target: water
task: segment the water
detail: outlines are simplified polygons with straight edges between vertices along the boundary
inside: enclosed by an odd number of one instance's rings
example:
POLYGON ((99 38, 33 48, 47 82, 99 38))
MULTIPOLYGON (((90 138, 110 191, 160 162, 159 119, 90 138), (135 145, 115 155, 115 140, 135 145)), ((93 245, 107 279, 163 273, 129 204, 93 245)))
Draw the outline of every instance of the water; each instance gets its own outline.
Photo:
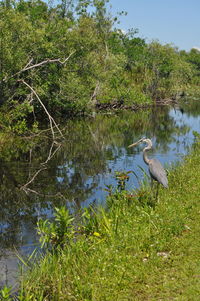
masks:
MULTIPOLYGON (((123 112, 116 114, 98 114, 93 118, 67 121, 64 130, 65 139, 59 144, 53 144, 46 132, 42 139, 36 137, 34 141, 27 138, 11 141, 6 148, 1 148, 0 162, 1 166, 0 185, 0 199, 1 203, 0 222, 0 286, 15 284, 18 274, 18 262, 16 254, 18 252, 24 256, 28 255, 37 245, 37 240, 35 228, 38 218, 52 217, 54 207, 65 204, 70 208, 79 208, 93 204, 104 204, 107 193, 105 189, 109 185, 116 186, 115 171, 134 171, 139 179, 144 178, 141 168, 147 171, 148 167, 144 163, 142 157, 142 145, 130 150, 127 146, 145 136, 152 139, 154 148, 148 156, 157 158, 168 168, 172 163, 180 161, 189 150, 194 140, 193 131, 200 131, 200 106, 197 102, 190 106, 186 104, 180 108, 160 107, 138 112, 123 112)), ((126 188, 131 190, 139 186, 137 178, 132 172, 126 188)))

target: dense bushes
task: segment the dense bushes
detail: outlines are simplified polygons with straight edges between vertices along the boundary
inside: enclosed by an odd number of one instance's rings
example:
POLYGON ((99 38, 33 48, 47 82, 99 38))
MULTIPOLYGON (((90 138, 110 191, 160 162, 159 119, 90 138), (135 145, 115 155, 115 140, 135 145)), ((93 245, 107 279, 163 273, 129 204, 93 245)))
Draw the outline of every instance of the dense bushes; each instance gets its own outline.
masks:
POLYGON ((34 111, 34 116, 44 111, 36 96, 26 83, 31 86, 47 109, 52 114, 57 115, 82 113, 89 110, 98 103, 110 103, 118 101, 129 104, 136 103, 144 103, 172 96, 183 90, 188 83, 192 83, 194 76, 197 83, 198 71, 199 52, 192 50, 190 54, 181 52, 169 45, 162 45, 157 42, 147 43, 142 39, 135 36, 136 30, 125 33, 114 28, 114 19, 108 15, 106 5, 108 1, 102 0, 85 1, 81 0, 75 2, 66 0, 54 7, 49 5, 42 1, 37 1, 0 2, 0 104, 6 106, 6 111, 12 110, 12 114, 15 114, 16 104, 13 112, 13 101, 18 104, 17 113, 25 102, 30 105, 28 116, 34 111))

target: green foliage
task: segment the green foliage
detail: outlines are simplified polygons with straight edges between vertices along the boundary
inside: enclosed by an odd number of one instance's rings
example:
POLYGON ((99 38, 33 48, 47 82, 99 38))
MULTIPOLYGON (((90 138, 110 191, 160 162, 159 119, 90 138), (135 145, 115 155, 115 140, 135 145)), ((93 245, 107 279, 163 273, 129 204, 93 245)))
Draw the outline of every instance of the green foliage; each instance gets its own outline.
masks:
POLYGON ((171 97, 186 86, 186 84, 190 82, 192 75, 192 70, 190 66, 185 62, 181 58, 178 52, 174 48, 169 45, 162 46, 157 42, 152 42, 148 47, 147 51, 146 62, 147 69, 146 76, 144 83, 144 88, 147 94, 148 94, 154 99, 162 99, 166 97, 171 97))
POLYGON ((7 301, 11 301, 12 300, 11 295, 11 288, 10 288, 6 286, 0 290, 0 298, 1 296, 0 300, 5 301, 3 300, 7 301))
POLYGON ((129 173, 130 175, 131 171, 128 172, 124 171, 118 171, 116 172, 115 173, 115 177, 118 183, 118 187, 119 191, 121 191, 125 190, 125 186, 126 182, 130 181, 129 180, 129 173))
POLYGON ((39 220, 37 227, 38 229, 38 233, 40 236, 40 240, 42 247, 46 246, 47 247, 54 247, 52 248, 62 247, 66 244, 69 243, 70 239, 73 238, 74 232, 74 228, 72 223, 74 219, 69 213, 69 212, 64 205, 63 207, 59 208, 55 208, 55 220, 51 222, 47 220, 39 220))
POLYGON ((2 108, 0 112, 0 122, 1 126, 4 130, 4 132, 10 132, 14 133, 18 135, 22 135, 28 132, 29 131, 37 132, 38 126, 38 125, 37 121, 33 123, 31 127, 28 123, 28 118, 33 111, 33 106, 27 101, 25 101, 21 104, 16 101, 11 101, 9 105, 4 105, 2 108))
POLYGON ((186 56, 188 61, 195 66, 197 71, 199 72, 200 70, 200 51, 196 49, 191 49, 191 51, 186 55, 185 53, 185 57, 186 56))
POLYGON ((196 49, 191 49, 189 53, 182 51, 181 54, 182 58, 187 62, 191 64, 193 72, 192 83, 195 87, 199 86, 200 80, 199 81, 200 75, 200 51, 196 49))
POLYGON ((89 208, 84 208, 84 211, 82 215, 82 223, 81 228, 82 226, 82 232, 87 236, 92 235, 96 235, 94 234, 99 233, 98 220, 97 215, 95 211, 92 207, 87 207, 89 208))

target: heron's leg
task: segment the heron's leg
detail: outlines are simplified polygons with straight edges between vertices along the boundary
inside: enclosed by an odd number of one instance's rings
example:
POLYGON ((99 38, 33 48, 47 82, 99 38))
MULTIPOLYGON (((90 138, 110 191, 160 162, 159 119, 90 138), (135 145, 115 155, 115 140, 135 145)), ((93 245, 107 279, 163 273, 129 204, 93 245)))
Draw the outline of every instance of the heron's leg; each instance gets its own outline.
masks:
POLYGON ((156 192, 155 199, 157 202, 158 198, 159 187, 159 185, 160 187, 159 182, 157 182, 156 192))
POLYGON ((151 193, 152 191, 151 195, 153 195, 151 197, 153 202, 157 201, 158 189, 157 184, 155 180, 154 181, 152 177, 151 180, 151 193))
POLYGON ((151 198, 154 198, 154 181, 151 176, 151 198))
POLYGON ((149 205, 153 208, 155 208, 156 202, 156 185, 155 180, 153 180, 152 176, 151 179, 151 194, 149 200, 149 205))
POLYGON ((153 188, 154 184, 153 186, 154 183, 154 181, 151 176, 150 180, 151 178, 151 188, 153 188))
POLYGON ((155 186, 156 183, 155 182, 155 179, 154 181, 152 177, 151 180, 151 188, 154 196, 155 186))

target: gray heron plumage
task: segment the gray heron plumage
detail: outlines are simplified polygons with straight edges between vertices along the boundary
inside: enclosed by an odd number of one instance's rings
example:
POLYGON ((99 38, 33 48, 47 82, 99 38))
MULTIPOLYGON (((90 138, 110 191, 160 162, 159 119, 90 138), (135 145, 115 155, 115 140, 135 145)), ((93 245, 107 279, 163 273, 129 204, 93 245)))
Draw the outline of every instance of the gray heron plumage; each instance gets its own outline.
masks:
POLYGON ((155 159, 156 158, 150 159, 147 156, 147 151, 151 150, 152 148, 152 142, 151 140, 146 138, 143 138, 138 141, 128 146, 129 147, 133 147, 141 143, 146 143, 147 145, 143 150, 143 158, 144 162, 148 165, 151 178, 161 184, 166 188, 168 188, 168 181, 167 177, 166 172, 159 160, 155 159))

